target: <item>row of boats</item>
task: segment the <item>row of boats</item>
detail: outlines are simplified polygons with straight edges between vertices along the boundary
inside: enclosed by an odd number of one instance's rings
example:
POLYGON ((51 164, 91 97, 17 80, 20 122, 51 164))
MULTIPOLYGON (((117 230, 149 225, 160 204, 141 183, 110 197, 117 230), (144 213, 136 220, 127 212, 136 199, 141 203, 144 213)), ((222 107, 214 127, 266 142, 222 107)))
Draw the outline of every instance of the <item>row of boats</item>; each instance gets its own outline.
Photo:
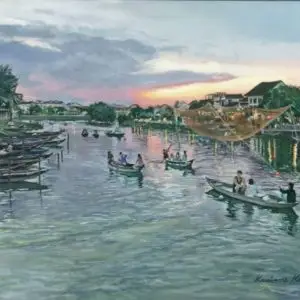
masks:
POLYGON ((60 146, 67 138, 61 136, 64 132, 63 130, 55 131, 34 131, 27 128, 20 128, 17 126, 11 126, 6 129, 6 134, 0 138, 0 184, 6 184, 19 183, 29 179, 33 179, 43 174, 49 170, 40 166, 42 161, 50 157, 54 153, 50 150, 60 146))

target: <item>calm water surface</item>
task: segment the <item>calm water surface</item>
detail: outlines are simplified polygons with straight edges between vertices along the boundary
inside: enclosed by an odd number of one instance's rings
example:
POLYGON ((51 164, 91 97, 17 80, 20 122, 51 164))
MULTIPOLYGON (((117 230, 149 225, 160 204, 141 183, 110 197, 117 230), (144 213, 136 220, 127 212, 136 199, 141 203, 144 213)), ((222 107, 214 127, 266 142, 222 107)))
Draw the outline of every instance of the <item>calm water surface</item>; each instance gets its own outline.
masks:
POLYGON ((157 162, 161 157, 161 148, 174 138, 158 132, 150 132, 145 135, 133 135, 128 129, 126 142, 105 137, 103 132, 98 140, 80 137, 80 127, 75 130, 69 128, 71 135, 71 152, 66 155, 59 171, 55 165, 55 158, 50 161, 51 171, 44 176, 43 183, 49 185, 50 189, 43 192, 41 198, 38 192, 14 192, 13 212, 9 211, 7 206, 1 206, 0 241, 0 299, 27 300, 73 300, 77 299, 94 300, 118 299, 122 300, 159 299, 163 300, 222 299, 300 299, 300 282, 290 282, 291 278, 300 272, 299 239, 297 219, 291 215, 276 214, 269 211, 217 200, 205 193, 208 189, 203 176, 209 175, 230 181, 236 169, 243 169, 247 174, 255 177, 267 189, 274 189, 284 181, 279 177, 275 178, 255 161, 250 159, 243 149, 234 157, 218 154, 214 156, 210 147, 201 145, 188 145, 188 137, 182 137, 182 144, 195 159, 196 175, 184 175, 178 171, 164 171, 163 165, 157 162), (139 151, 143 153, 147 166, 142 183, 136 179, 110 175, 106 163, 106 152, 111 149, 126 152, 133 161, 139 151), (289 281, 263 284, 254 280, 260 275, 267 279, 287 277, 289 281))

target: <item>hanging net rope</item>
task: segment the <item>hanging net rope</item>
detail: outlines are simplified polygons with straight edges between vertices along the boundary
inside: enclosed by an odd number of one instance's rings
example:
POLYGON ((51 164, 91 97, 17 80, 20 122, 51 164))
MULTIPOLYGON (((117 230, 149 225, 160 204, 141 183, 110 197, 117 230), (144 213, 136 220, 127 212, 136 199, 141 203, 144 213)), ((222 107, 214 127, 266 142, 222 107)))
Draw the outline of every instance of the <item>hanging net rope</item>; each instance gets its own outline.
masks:
POLYGON ((207 136, 220 141, 229 142, 242 141, 251 138, 288 110, 290 106, 280 108, 271 110, 255 108, 246 108, 239 110, 235 108, 227 108, 215 109, 212 105, 208 105, 200 109, 182 111, 178 109, 176 112, 183 120, 186 126, 195 131, 198 135, 207 136))

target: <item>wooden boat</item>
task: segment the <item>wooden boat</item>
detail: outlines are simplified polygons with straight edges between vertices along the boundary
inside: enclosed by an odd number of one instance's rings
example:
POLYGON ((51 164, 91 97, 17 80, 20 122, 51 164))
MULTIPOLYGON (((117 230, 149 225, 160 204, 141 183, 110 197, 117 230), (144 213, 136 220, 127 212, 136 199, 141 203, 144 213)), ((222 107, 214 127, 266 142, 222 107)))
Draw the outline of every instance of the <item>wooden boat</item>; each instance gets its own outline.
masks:
POLYGON ((140 176, 142 173, 142 169, 145 167, 135 167, 134 164, 131 164, 123 165, 117 162, 112 162, 108 163, 108 166, 111 171, 114 171, 120 174, 130 176, 140 176))
POLYGON ((54 147, 59 145, 63 143, 64 141, 65 143, 66 138, 63 138, 59 139, 54 139, 47 141, 46 141, 41 145, 45 146, 54 147))
POLYGON ((81 134, 83 138, 84 137, 88 137, 89 134, 87 130, 85 129, 83 129, 81 134))
POLYGON ((178 170, 184 170, 191 169, 194 161, 194 159, 188 161, 176 160, 166 159, 165 162, 166 169, 170 167, 170 168, 178 170))
POLYGON ((3 160, 0 159, 0 168, 5 167, 9 167, 22 166, 29 166, 37 163, 41 160, 46 159, 53 155, 52 151, 41 155, 37 154, 32 155, 30 154, 21 155, 16 157, 7 158, 3 160))
POLYGON ((34 155, 37 154, 42 155, 49 151, 48 150, 47 148, 34 148, 32 149, 25 149, 25 151, 21 150, 14 150, 10 152, 5 153, 0 155, 0 160, 4 159, 13 158, 11 157, 16 157, 26 154, 30 154, 34 155))
POLYGON ((105 132, 106 136, 111 137, 116 137, 120 139, 123 137, 124 137, 125 133, 120 129, 118 120, 118 116, 116 116, 116 119, 114 123, 115 123, 112 129, 105 132))
POLYGON ((3 172, 0 173, 0 183, 19 182, 20 182, 38 177, 38 176, 43 174, 47 172, 50 169, 46 169, 36 170, 38 169, 32 170, 28 170, 24 169, 24 170, 13 171, 11 172, 7 171, 3 172))
POLYGON ((106 136, 111 137, 115 137, 120 138, 124 137, 125 133, 123 132, 119 132, 111 130, 105 132, 106 136))
POLYGON ((276 209, 290 209, 298 205, 298 202, 294 203, 283 203, 277 201, 281 198, 279 198, 275 196, 269 195, 268 196, 272 199, 268 200, 264 200, 260 197, 251 197, 232 192, 232 184, 227 183, 206 177, 207 182, 214 190, 223 195, 234 199, 242 202, 254 205, 265 208, 276 209))
POLYGON ((33 182, 21 181, 22 182, 18 182, 4 183, 0 184, 0 190, 1 192, 14 191, 24 191, 43 190, 47 190, 49 187, 47 185, 43 185, 38 183, 33 182))

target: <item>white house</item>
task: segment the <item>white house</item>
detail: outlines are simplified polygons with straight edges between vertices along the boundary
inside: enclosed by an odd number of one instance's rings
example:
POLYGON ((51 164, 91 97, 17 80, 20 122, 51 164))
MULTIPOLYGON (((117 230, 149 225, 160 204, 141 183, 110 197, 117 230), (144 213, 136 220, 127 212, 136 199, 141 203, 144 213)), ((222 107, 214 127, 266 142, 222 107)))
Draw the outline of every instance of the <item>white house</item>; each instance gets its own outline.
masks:
POLYGON ((284 81, 279 80, 278 81, 266 82, 261 82, 247 93, 244 95, 247 97, 248 101, 248 106, 251 107, 255 107, 259 106, 263 99, 265 95, 272 91, 285 85, 284 81))

